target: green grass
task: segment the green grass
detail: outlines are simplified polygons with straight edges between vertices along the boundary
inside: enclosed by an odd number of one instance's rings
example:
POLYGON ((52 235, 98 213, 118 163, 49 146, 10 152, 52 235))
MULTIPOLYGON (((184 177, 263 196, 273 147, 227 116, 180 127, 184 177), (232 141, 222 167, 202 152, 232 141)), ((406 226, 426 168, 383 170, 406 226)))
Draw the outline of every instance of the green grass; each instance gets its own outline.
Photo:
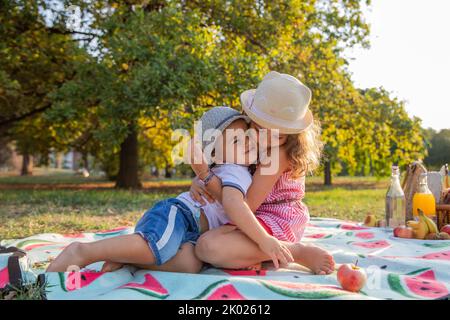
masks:
POLYGON ((33 168, 33 175, 29 176, 17 176, 17 173, 6 175, 0 176, 0 184, 11 184, 15 185, 30 184, 57 184, 61 183, 68 184, 77 184, 84 183, 103 182, 107 180, 103 177, 97 176, 93 176, 85 178, 80 175, 75 175, 72 171, 61 169, 51 169, 33 168))
POLYGON ((20 288, 11 287, 7 292, 0 293, 0 300, 42 300, 42 298, 45 293, 45 286, 37 283, 32 283, 23 286, 20 288))
POLYGON ((0 195, 0 238, 4 239, 25 237, 36 233, 53 232, 71 233, 86 230, 102 230, 122 225, 132 226, 146 209, 150 207, 158 200, 176 195, 172 193, 150 193, 114 190, 1 190, 0 195))
POLYGON ((368 212, 376 214, 379 218, 383 218, 384 206, 384 199, 386 190, 382 189, 359 189, 351 190, 340 188, 325 190, 307 192, 304 201, 307 205, 311 215, 315 216, 335 218, 347 220, 362 221, 368 212))
MULTIPOLYGON (((34 177, 0 177, 0 184, 4 184, 0 191, 0 239, 23 238, 34 234, 47 232, 70 233, 84 231, 94 231, 108 229, 123 225, 133 226, 145 210, 152 206, 158 200, 174 196, 182 191, 187 190, 189 180, 166 180, 151 182, 144 191, 126 191, 109 188, 97 189, 61 189, 57 184, 68 183, 59 176, 38 176, 34 177), (40 180, 34 187, 50 187, 46 189, 20 188, 24 178, 29 182, 31 178, 40 180)), ((380 181, 374 178, 362 178, 339 177, 334 179, 335 187, 323 187, 321 178, 307 178, 305 203, 309 206, 311 216, 329 217, 348 220, 362 221, 368 212, 372 212, 381 218, 384 210, 384 198, 387 185, 387 181, 380 181)))

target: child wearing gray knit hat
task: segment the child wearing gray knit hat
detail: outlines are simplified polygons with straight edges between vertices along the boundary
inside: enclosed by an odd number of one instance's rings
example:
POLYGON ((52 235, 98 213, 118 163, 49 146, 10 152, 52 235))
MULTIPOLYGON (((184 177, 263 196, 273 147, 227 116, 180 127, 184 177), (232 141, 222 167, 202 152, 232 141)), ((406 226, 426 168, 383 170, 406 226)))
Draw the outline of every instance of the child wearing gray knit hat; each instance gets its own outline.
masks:
MULTIPOLYGON (((200 119, 199 124, 196 129, 201 131, 202 134, 204 134, 209 130, 217 130, 221 132, 226 128, 233 122, 239 119, 243 119, 248 123, 251 121, 249 117, 245 115, 240 113, 237 110, 224 106, 212 108, 204 113, 200 119)), ((202 149, 203 151, 210 142, 211 141, 205 141, 205 139, 202 139, 202 149)))

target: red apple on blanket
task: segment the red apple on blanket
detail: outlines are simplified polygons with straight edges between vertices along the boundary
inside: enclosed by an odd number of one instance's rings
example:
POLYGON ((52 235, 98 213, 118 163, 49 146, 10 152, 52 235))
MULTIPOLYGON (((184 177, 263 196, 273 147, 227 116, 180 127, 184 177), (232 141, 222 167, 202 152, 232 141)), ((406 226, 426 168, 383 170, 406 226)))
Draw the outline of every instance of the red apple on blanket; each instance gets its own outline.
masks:
POLYGON ((349 291, 353 292, 357 292, 361 290, 364 286, 366 282, 367 278, 365 271, 362 268, 358 267, 356 262, 356 264, 344 264, 339 267, 337 274, 337 278, 343 289, 349 291))
POLYGON ((440 231, 443 232, 444 232, 450 235, 450 224, 446 224, 448 225, 443 226, 440 231))
POLYGON ((414 233, 412 227, 400 226, 395 228, 394 228, 393 232, 395 237, 403 238, 407 238, 410 239, 414 237, 414 233))

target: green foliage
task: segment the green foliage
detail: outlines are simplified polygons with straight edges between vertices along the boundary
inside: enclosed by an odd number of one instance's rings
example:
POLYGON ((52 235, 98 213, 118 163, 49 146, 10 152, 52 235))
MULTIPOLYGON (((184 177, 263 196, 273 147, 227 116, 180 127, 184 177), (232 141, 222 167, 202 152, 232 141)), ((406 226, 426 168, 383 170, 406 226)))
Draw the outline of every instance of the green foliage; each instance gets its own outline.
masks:
POLYGON ((50 122, 40 116, 40 111, 49 109, 52 103, 50 97, 73 73, 73 63, 83 53, 75 44, 70 35, 53 33, 46 23, 40 10, 46 8, 46 1, 30 1, 19 0, 15 1, 1 1, 0 22, 0 82, 0 128, 10 140, 15 140, 18 151, 22 153, 39 153, 46 156, 50 148, 64 149, 65 143, 57 138, 50 122))
MULTIPOLYGON (((239 93, 257 84, 265 73, 271 69, 287 72, 304 78, 305 82, 315 90, 317 105, 321 106, 320 97, 332 97, 337 92, 336 83, 342 79, 341 70, 346 62, 340 56, 342 48, 358 43, 365 44, 368 28, 363 20, 360 3, 353 1, 269 1, 249 1, 225 1, 152 2, 135 2, 133 8, 123 3, 100 3, 72 2, 91 12, 94 18, 89 26, 98 37, 97 56, 77 67, 77 75, 59 91, 57 96, 58 106, 49 114, 60 123, 76 122, 87 118, 85 114, 91 105, 97 120, 82 121, 89 129, 92 123, 98 123, 97 127, 92 129, 94 138, 101 142, 101 147, 90 151, 108 150, 108 154, 117 154, 121 143, 128 133, 130 123, 142 130, 141 122, 155 121, 168 111, 168 119, 185 127, 191 127, 193 118, 206 108, 224 104, 239 108, 239 93), (106 16, 99 13, 106 8, 110 9, 106 16)), ((171 144, 159 144, 145 138, 145 132, 141 138, 141 160, 161 166, 169 162, 167 148, 171 144)), ((75 128, 71 136, 77 137, 79 129, 75 128)))
MULTIPOLYGON (((98 19, 93 21, 98 34, 97 56, 93 56, 79 64, 74 79, 64 84, 55 96, 55 107, 47 113, 49 118, 60 124, 61 133, 65 132, 68 139, 74 142, 86 131, 91 132, 91 147, 86 146, 87 150, 102 159, 115 162, 114 158, 119 152, 121 144, 130 132, 130 124, 145 136, 146 128, 141 126, 142 123, 159 121, 163 116, 169 116, 174 124, 181 120, 187 111, 190 115, 200 108, 207 92, 213 89, 218 73, 211 57, 215 44, 212 28, 201 27, 202 19, 196 12, 185 13, 178 9, 176 5, 171 4, 160 10, 147 11, 137 6, 132 9, 124 5, 116 5, 107 18, 98 15, 98 19)), ((160 155, 165 155, 167 160, 167 152, 161 152, 165 145, 159 141, 157 149, 154 143, 144 150, 144 160, 148 159, 157 164, 161 163, 160 155)), ((97 8, 98 4, 93 4, 92 10, 102 10, 104 7, 97 8)), ((104 164, 112 168, 110 175, 114 176, 114 165, 104 164)))
POLYGON ((440 169, 445 163, 450 163, 450 129, 443 129, 438 132, 432 129, 428 129, 426 134, 429 142, 428 156, 425 158, 424 162, 427 167, 431 167, 436 169, 440 169))
POLYGON ((341 93, 336 97, 343 96, 341 107, 337 110, 333 108, 324 118, 329 121, 324 122, 324 130, 323 135, 327 144, 325 148, 328 157, 334 165, 334 172, 339 174, 344 168, 346 173, 351 174, 383 176, 389 175, 391 165, 396 164, 403 167, 418 159, 422 159, 426 153, 425 143, 419 119, 415 117, 411 119, 406 112, 403 102, 391 97, 389 93, 382 88, 372 88, 364 90, 357 90, 350 86, 346 86, 345 93, 341 93))
POLYGON ((5 118, 46 107, 43 117, 23 121, 10 131, 23 149, 33 146, 43 153, 50 148, 62 150, 70 148, 93 155, 113 180, 119 169, 119 156, 122 144, 130 133, 137 132, 139 144, 139 167, 144 168, 150 164, 161 168, 172 165, 170 133, 179 127, 191 129, 194 120, 205 110, 216 105, 227 105, 240 109, 239 94, 246 89, 255 87, 265 73, 272 70, 289 73, 299 78, 313 90, 312 112, 322 124, 326 158, 331 161, 333 173, 385 175, 393 161, 402 165, 424 156, 423 133, 418 119, 408 117, 402 102, 390 97, 384 89, 357 90, 352 83, 344 54, 344 49, 358 45, 368 47, 369 26, 364 20, 363 9, 370 1, 344 0, 278 0, 132 1, 100 1, 66 0, 59 6, 52 6, 45 1, 16 0, 8 3, 1 21, 0 55, 9 64, 0 67, 0 88, 5 118), (66 8, 70 5, 79 6, 83 18, 75 29, 68 29, 69 14, 66 8), (44 19, 42 12, 47 10, 53 13, 44 19))
MULTIPOLYGON (((389 175, 391 164, 397 164, 402 167, 404 167, 416 160, 423 159, 426 154, 426 148, 421 125, 420 127, 421 120, 415 117, 411 119, 405 110, 404 103, 396 98, 391 98, 388 92, 382 88, 378 89, 372 89, 363 90, 364 107, 359 111, 364 115, 365 119, 363 131, 364 139, 372 139, 371 144, 362 144, 358 150, 361 159, 366 159, 370 168, 370 173, 377 175, 389 175)), ((368 170, 366 165, 365 171, 363 167, 364 174, 368 170)))

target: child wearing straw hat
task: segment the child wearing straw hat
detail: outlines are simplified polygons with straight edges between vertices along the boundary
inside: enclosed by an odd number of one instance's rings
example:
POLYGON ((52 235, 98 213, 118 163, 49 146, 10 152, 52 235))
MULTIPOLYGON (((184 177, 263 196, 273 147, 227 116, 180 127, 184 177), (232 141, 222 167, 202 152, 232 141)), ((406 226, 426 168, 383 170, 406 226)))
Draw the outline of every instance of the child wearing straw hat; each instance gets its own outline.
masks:
MULTIPOLYGON (((319 139, 320 127, 314 120, 309 107, 312 91, 296 78, 290 75, 271 71, 263 79, 257 88, 244 91, 241 95, 242 110, 252 121, 250 126, 259 133, 259 151, 267 151, 266 154, 277 154, 277 157, 267 157, 266 161, 258 166, 246 196, 246 201, 260 223, 268 233, 284 243, 291 253, 295 261, 307 267, 317 274, 328 274, 334 271, 334 261, 331 254, 319 247, 300 243, 305 227, 310 219, 308 209, 302 201, 305 193, 305 175, 319 166, 322 145, 319 139), (263 170, 276 163, 276 170, 266 175, 263 170), (261 136, 275 131, 277 135, 270 134, 263 140, 261 136)), ((200 259, 219 267, 232 268, 241 268, 251 266, 270 259, 261 248, 235 225, 225 225, 202 234, 196 245, 195 252, 200 259)), ((208 187, 194 179, 190 192, 193 198, 200 202, 221 200, 221 190, 210 183, 208 187)))

